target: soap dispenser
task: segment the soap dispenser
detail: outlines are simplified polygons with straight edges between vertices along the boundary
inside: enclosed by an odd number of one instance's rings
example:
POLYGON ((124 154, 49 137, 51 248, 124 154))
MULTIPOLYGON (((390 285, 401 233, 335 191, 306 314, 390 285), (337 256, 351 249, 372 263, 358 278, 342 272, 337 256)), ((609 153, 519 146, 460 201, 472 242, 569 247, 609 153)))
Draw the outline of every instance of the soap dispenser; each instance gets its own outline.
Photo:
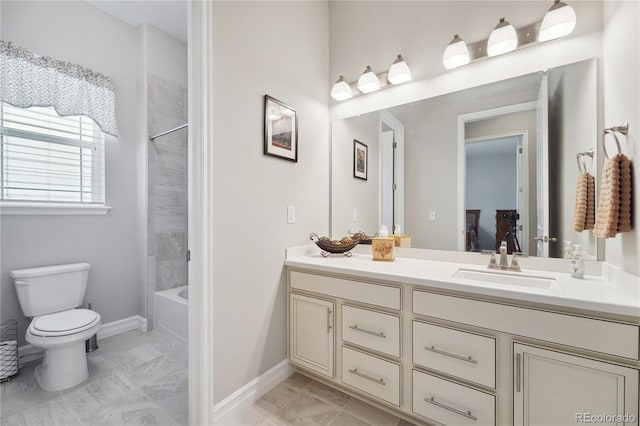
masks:
POLYGON ((584 279, 584 275, 585 269, 584 263, 583 256, 580 245, 576 244, 574 247, 573 255, 570 261, 570 267, 571 277, 579 279, 584 279))
POLYGON ((573 257, 574 251, 574 247, 572 246, 572 242, 568 240, 565 240, 564 243, 563 254, 563 258, 567 259, 571 259, 573 257))

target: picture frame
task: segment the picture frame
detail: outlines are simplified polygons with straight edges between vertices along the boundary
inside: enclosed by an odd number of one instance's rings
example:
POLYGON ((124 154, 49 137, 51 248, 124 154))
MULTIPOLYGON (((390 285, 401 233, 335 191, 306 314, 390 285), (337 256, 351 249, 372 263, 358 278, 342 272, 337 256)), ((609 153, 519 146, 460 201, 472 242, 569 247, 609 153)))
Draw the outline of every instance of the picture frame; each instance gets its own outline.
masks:
POLYGON ((355 139, 354 140, 354 149, 353 153, 354 157, 353 164, 353 176, 358 179, 367 180, 368 172, 368 146, 365 144, 355 139))
POLYGON ((297 115, 296 111, 291 107, 284 103, 270 96, 265 94, 264 99, 264 154, 280 158, 294 162, 297 162, 298 154, 298 138, 297 115))

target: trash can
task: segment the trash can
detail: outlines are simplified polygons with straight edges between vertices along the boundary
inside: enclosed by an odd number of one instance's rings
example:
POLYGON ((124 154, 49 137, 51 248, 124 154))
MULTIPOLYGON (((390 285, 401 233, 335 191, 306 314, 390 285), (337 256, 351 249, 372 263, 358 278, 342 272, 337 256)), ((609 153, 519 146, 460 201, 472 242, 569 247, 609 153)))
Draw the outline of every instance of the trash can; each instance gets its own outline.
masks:
POLYGON ((12 319, 8 320, 4 320, 0 322, 0 382, 4 382, 10 380, 19 373, 18 343, 17 334, 17 322, 12 319))

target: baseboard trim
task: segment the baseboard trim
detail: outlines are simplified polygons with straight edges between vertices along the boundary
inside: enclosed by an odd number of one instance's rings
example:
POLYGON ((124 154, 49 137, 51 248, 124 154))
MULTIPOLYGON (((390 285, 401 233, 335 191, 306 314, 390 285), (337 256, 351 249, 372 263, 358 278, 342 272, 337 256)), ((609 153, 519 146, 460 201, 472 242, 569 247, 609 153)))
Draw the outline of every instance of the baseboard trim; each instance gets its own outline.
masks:
MULTIPOLYGON (((294 373, 296 369, 288 360, 284 360, 278 364, 240 388, 223 400, 213 406, 213 418, 216 423, 220 421, 223 417, 226 419, 233 417, 234 413, 241 408, 251 404, 260 398, 271 389, 294 373)), ((224 422, 219 423, 224 425, 224 422)))
POLYGON ((138 330, 143 332, 147 332, 147 320, 138 315, 137 315, 103 324, 97 334, 98 341, 100 340, 118 335, 129 331, 138 330))
MULTIPOLYGON (((147 332, 147 320, 139 315, 129 317, 103 324, 97 333, 97 339, 100 340, 111 337, 131 331, 138 330, 143 332, 147 332)), ((22 364, 43 358, 43 350, 30 344, 25 344, 27 345, 20 346, 18 350, 20 362, 22 364)))

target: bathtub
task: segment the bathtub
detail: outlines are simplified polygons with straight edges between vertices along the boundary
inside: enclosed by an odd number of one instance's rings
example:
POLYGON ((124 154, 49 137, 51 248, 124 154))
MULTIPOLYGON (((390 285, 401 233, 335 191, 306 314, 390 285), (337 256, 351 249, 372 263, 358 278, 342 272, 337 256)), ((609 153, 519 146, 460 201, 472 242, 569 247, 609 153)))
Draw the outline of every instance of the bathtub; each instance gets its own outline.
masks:
POLYGON ((188 342, 188 286, 184 286, 166 290, 158 291, 154 293, 154 328, 159 332, 166 335, 177 338, 186 343, 188 342))

